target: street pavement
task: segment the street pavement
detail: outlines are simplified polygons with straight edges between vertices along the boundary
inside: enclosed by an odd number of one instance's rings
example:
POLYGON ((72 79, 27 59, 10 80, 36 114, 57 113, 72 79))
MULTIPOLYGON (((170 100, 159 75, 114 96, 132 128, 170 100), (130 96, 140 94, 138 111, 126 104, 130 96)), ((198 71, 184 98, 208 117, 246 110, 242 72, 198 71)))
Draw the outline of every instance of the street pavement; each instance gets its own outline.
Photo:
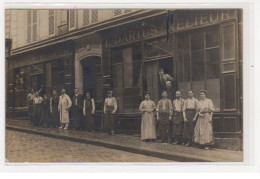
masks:
POLYGON ((41 163, 64 162, 124 162, 173 162, 173 161, 144 155, 136 154, 119 150, 111 149, 99 146, 69 141, 66 140, 47 137, 10 130, 6 130, 6 158, 8 162, 13 163, 21 163, 25 162, 34 163, 41 163))
POLYGON ((84 143, 97 145, 100 146, 129 152, 156 157, 175 161, 188 162, 243 162, 243 152, 239 151, 234 151, 219 149, 205 150, 192 147, 185 147, 180 145, 164 144, 156 142, 144 142, 140 140, 140 136, 118 134, 114 136, 109 135, 101 132, 97 132, 93 133, 91 132, 70 130, 65 130, 54 128, 45 128, 32 126, 28 121, 22 120, 6 120, 6 128, 19 131, 57 138, 84 143))

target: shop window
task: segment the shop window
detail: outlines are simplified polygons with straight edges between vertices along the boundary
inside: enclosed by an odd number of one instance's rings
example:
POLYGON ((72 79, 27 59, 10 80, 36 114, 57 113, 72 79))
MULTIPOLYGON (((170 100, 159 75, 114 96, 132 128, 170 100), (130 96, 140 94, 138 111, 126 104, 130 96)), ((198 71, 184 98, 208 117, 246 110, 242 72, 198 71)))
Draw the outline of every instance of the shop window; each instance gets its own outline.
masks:
POLYGON ((191 53, 192 71, 192 81, 200 81, 205 79, 204 76, 205 73, 204 68, 205 68, 204 66, 204 62, 203 51, 196 51, 191 53))
POLYGON ((37 41, 37 25, 38 19, 37 14, 37 10, 27 10, 27 43, 29 43, 37 41))
POLYGON ((185 32, 178 35, 177 40, 178 55, 177 66, 177 72, 178 86, 182 88, 181 90, 186 91, 192 88, 197 98, 199 92, 202 88, 206 88, 208 91, 208 96, 214 100, 217 110, 221 109, 220 108, 220 33, 219 28, 215 26, 215 27, 208 28, 198 31, 185 32))
POLYGON ((50 9, 52 10, 49 10, 49 18, 48 16, 49 20, 49 35, 54 35, 55 30, 54 32, 55 24, 54 16, 55 14, 54 9, 50 9))
POLYGON ((203 31, 196 31, 198 32, 193 32, 190 34, 191 38, 191 51, 193 51, 202 50, 204 47, 204 36, 203 38, 204 34, 203 31))
POLYGON ((219 48, 212 48, 214 49, 210 49, 206 50, 206 68, 207 72, 206 73, 206 78, 209 79, 214 79, 219 78, 220 70, 220 65, 219 61, 220 57, 219 58, 220 51, 219 53, 219 48))
POLYGON ((64 85, 65 80, 64 79, 64 60, 56 60, 52 62, 51 67, 51 83, 53 87, 59 87, 63 85, 64 85))
POLYGON ((227 25, 222 28, 223 34, 223 58, 224 60, 231 59, 235 57, 235 29, 233 24, 228 24, 230 25, 227 25))
POLYGON ((163 38, 165 39, 160 39, 156 41, 151 42, 149 41, 145 41, 145 58, 150 58, 154 57, 172 55, 172 51, 173 47, 172 44, 173 40, 171 39, 170 38, 167 43, 167 40, 168 39, 163 38))

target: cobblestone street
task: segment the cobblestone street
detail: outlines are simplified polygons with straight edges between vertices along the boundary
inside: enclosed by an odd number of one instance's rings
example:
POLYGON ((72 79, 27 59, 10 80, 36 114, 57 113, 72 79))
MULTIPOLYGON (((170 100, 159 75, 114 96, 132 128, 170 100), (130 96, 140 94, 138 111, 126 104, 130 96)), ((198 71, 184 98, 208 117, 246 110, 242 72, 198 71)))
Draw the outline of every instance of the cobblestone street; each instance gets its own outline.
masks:
POLYGON ((58 139, 52 138, 31 134, 24 133, 10 130, 6 130, 6 157, 9 162, 173 162, 171 161, 162 159, 138 154, 131 153, 113 149, 109 149, 104 147, 86 144, 75 142, 67 141, 62 139, 58 139))

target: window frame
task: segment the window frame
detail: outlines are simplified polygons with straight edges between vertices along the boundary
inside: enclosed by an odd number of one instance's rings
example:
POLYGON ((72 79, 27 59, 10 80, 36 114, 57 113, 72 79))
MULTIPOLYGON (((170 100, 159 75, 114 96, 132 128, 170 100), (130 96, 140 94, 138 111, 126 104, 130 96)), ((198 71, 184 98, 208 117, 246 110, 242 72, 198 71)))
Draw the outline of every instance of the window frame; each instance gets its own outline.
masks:
POLYGON ((49 28, 48 36, 50 37, 55 36, 56 32, 56 18, 55 20, 56 15, 55 11, 53 8, 53 13, 54 14, 50 15, 50 10, 47 11, 49 11, 48 14, 48 21, 49 23, 48 24, 50 29, 50 17, 53 16, 53 34, 50 34, 50 30, 49 28))

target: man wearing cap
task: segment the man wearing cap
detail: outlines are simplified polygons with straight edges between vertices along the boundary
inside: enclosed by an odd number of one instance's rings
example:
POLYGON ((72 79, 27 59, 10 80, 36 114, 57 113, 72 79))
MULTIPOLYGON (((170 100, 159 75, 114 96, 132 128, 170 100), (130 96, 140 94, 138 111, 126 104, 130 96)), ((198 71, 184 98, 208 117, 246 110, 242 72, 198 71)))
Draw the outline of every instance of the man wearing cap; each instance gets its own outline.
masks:
POLYGON ((81 126, 81 125, 83 118, 83 98, 81 94, 79 93, 79 89, 77 88, 75 88, 75 94, 72 101, 72 111, 73 125, 74 129, 78 130, 80 129, 84 129, 84 126, 81 126))
POLYGON ((108 96, 105 100, 104 106, 105 120, 105 131, 109 132, 112 135, 114 135, 115 132, 114 127, 114 116, 113 116, 117 110, 117 103, 115 98, 113 97, 112 96, 113 92, 112 91, 108 91, 108 96))

